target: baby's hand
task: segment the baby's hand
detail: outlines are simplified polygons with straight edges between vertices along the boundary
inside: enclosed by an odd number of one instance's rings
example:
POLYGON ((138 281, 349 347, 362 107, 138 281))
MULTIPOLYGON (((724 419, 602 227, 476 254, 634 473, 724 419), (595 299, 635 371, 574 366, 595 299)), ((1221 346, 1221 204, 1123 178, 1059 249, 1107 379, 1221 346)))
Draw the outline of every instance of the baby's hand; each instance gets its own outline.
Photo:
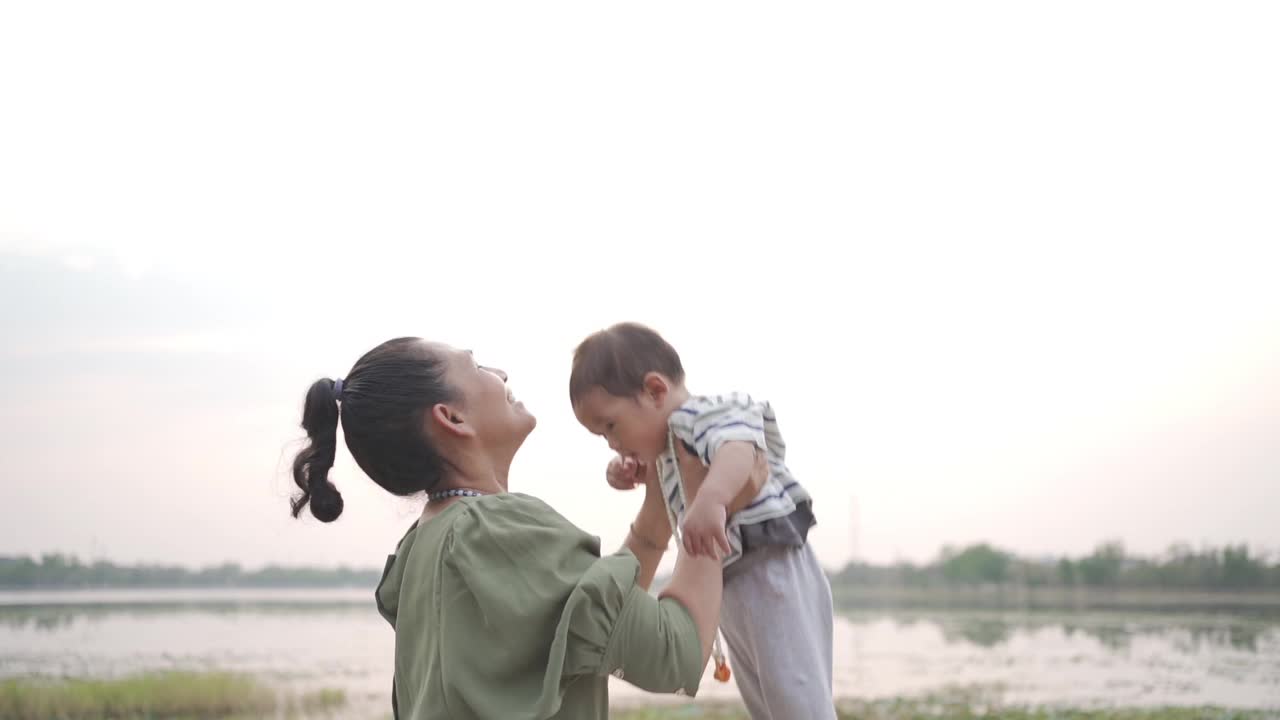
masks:
POLYGON ((632 457, 626 457, 618 456, 611 460, 607 467, 606 476, 609 485, 615 489, 624 490, 630 490, 645 484, 647 477, 647 465, 632 457))
POLYGON ((690 507, 685 519, 683 529, 683 544, 686 551, 695 556, 702 555, 719 558, 729 554, 731 550, 726 533, 727 511, 724 505, 695 498, 690 507))

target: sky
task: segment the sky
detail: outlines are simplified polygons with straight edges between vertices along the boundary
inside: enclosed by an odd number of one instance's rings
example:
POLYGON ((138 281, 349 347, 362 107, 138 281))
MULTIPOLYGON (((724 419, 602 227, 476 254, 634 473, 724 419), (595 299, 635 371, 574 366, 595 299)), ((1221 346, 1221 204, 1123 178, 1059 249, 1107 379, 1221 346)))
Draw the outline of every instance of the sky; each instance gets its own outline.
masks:
POLYGON ((585 334, 625 319, 653 325, 680 350, 693 392, 748 391, 776 408, 793 472, 815 495, 814 545, 823 564, 931 560, 943 546, 985 541, 1028 555, 1082 554, 1110 538, 1152 555, 1177 542, 1280 549, 1280 93, 1280 8, 1271 2, 653 3, 348 4, 263 0, 252 2, 2 3, 0 14, 0 555, 61 552, 125 562, 355 565, 377 567, 419 512, 419 501, 391 498, 360 474, 344 447, 332 475, 347 504, 334 525, 287 516, 302 397, 313 379, 343 375, 363 352, 391 336, 418 335, 474 350, 482 363, 500 367, 539 422, 514 463, 510 489, 537 495, 610 547, 621 543, 640 498, 605 486, 606 445, 576 425, 566 394, 571 349, 585 334))

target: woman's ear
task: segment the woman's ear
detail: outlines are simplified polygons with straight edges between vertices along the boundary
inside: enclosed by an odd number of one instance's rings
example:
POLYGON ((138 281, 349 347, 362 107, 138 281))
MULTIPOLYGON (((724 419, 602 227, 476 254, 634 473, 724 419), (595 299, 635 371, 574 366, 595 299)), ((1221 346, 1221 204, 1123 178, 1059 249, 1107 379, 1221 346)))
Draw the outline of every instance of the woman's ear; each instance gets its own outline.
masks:
POLYGON ((475 429, 466 420, 457 407, 442 403, 438 403, 431 408, 425 419, 426 428, 427 432, 440 432, 459 437, 471 437, 475 435, 475 429))

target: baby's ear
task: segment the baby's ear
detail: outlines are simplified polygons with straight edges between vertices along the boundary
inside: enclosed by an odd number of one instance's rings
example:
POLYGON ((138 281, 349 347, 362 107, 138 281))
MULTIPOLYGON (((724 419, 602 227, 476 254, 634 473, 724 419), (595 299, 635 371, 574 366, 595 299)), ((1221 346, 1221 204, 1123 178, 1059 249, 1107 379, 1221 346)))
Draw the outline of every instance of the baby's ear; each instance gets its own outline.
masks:
POLYGON ((670 391, 670 385, 666 377, 657 372, 649 372, 644 376, 641 394, 649 399, 657 405, 664 403, 670 391))

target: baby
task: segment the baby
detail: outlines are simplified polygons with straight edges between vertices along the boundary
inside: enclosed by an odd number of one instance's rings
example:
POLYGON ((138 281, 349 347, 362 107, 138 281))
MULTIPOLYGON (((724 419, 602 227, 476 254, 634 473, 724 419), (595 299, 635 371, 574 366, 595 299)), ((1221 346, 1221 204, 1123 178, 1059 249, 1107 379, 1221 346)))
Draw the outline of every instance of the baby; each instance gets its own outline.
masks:
POLYGON ((806 538, 815 522, 811 498, 785 465, 785 448, 772 407, 745 394, 698 396, 686 389, 683 366, 675 349, 651 328, 625 322, 588 336, 575 351, 570 381, 570 394, 576 418, 589 431, 605 438, 617 455, 606 472, 611 485, 624 489, 646 481, 651 467, 665 499, 673 533, 689 553, 720 556, 725 570, 721 630, 729 647, 739 690, 753 720, 835 720, 832 698, 832 598, 827 578, 806 538), (704 480, 695 488, 683 481, 677 460, 677 443, 708 467, 704 480), (768 478, 752 480, 758 452, 767 456, 768 478))

